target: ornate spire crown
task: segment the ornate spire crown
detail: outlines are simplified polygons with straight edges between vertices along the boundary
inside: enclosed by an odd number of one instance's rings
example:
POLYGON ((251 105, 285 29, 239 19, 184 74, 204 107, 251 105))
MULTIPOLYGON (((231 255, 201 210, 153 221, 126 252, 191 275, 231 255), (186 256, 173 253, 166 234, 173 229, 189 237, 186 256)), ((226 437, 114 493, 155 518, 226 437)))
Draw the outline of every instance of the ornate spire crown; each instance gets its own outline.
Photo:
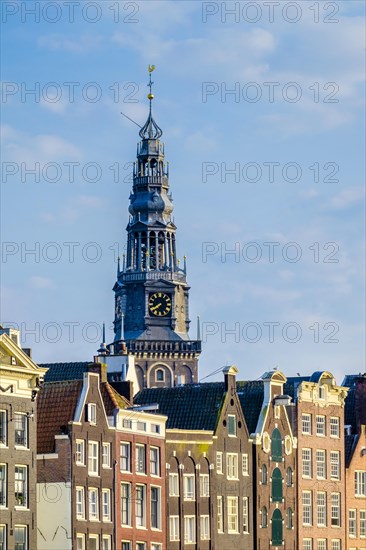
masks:
POLYGON ((150 91, 147 96, 150 102, 149 109, 149 114, 146 122, 139 132, 140 137, 143 139, 159 139, 162 135, 162 131, 155 121, 152 115, 152 100, 154 99, 154 95, 152 92, 152 87, 154 83, 152 80, 152 73, 155 69, 155 65, 149 65, 148 69, 149 73, 149 81, 148 86, 150 91))

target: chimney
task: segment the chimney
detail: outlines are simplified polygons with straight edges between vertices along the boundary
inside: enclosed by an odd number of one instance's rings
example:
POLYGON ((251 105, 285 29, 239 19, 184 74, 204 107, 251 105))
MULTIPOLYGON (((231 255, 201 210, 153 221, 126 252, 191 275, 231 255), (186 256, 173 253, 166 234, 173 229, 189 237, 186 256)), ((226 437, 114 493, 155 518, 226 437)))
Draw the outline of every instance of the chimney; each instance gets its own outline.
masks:
POLYGON ((107 382, 107 365, 104 363, 99 363, 93 362, 95 363, 89 363, 88 368, 88 372, 95 373, 99 374, 101 383, 102 382, 107 382))
POLYGON ((223 370, 224 374, 225 386, 225 392, 231 391, 232 393, 236 392, 236 376, 238 372, 238 370, 236 366, 232 365, 233 366, 226 366, 223 370))

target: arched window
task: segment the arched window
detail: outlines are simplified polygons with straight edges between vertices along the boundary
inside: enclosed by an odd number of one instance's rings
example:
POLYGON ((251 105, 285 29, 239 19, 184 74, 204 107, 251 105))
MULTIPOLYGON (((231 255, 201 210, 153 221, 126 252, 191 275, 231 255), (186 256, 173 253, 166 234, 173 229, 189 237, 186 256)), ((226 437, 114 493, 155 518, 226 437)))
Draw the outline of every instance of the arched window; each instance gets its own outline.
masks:
POLYGON ((267 509, 264 505, 261 510, 261 527, 264 528, 268 526, 268 514, 267 509))
POLYGON ((279 509, 275 509, 273 513, 272 518, 272 534, 271 538, 272 546, 279 546, 283 544, 283 532, 282 515, 279 509))
POLYGON ((286 473, 286 483, 288 487, 291 487, 292 485, 293 475, 292 468, 290 467, 288 467, 286 473))
POLYGON ((156 381, 160 381, 158 382, 164 381, 164 370, 160 369, 159 368, 156 372, 156 381))
POLYGON ((272 502, 282 502, 282 476, 281 472, 278 467, 273 470, 272 477, 272 502))
POLYGON ((293 518, 292 509, 290 508, 288 508, 286 512, 286 525, 287 529, 292 529, 293 527, 293 518))
POLYGON ((273 461, 277 462, 282 461, 282 439, 280 431, 276 428, 275 428, 272 433, 271 446, 271 456, 273 461))
POLYGON ((266 485, 268 481, 268 473, 266 465, 263 464, 261 470, 261 481, 262 485, 266 485))

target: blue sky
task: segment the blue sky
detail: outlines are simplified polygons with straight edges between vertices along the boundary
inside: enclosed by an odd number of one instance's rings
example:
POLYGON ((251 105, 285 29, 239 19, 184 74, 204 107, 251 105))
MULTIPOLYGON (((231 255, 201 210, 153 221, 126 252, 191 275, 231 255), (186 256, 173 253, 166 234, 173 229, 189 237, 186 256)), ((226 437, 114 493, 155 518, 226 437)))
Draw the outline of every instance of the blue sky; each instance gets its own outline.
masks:
POLYGON ((364 145, 364 2, 303 2, 272 4, 257 2, 226 2, 226 8, 238 10, 229 15, 222 2, 149 1, 72 3, 74 15, 66 2, 3 2, 2 143, 2 321, 22 326, 24 347, 32 347, 37 362, 90 360, 99 344, 98 327, 106 321, 109 342, 112 338, 113 298, 117 253, 124 250, 130 188, 129 163, 135 159, 138 128, 120 115, 121 110, 142 125, 147 115, 147 65, 156 64, 154 115, 163 130, 178 229, 178 253, 189 258, 191 337, 196 337, 196 316, 200 315, 204 340, 200 371, 201 378, 228 363, 237 364, 241 378, 255 378, 276 365, 288 375, 307 374, 319 369, 332 371, 341 383, 344 373, 365 371, 364 308, 364 145))

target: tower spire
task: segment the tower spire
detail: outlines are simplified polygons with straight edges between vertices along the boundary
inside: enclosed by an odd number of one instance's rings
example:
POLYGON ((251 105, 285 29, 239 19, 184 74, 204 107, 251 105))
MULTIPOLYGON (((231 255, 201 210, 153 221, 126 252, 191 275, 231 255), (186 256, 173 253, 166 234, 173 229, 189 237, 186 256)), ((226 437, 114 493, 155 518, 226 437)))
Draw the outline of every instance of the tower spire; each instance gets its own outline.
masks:
POLYGON ((149 87, 149 92, 147 96, 149 100, 149 114, 147 120, 144 125, 141 129, 139 133, 140 137, 144 140, 149 139, 159 139, 162 135, 162 131, 155 121, 152 115, 152 102, 155 96, 152 92, 152 87, 154 83, 152 80, 152 73, 155 69, 155 65, 149 65, 148 69, 149 73, 149 82, 147 86, 149 87))

